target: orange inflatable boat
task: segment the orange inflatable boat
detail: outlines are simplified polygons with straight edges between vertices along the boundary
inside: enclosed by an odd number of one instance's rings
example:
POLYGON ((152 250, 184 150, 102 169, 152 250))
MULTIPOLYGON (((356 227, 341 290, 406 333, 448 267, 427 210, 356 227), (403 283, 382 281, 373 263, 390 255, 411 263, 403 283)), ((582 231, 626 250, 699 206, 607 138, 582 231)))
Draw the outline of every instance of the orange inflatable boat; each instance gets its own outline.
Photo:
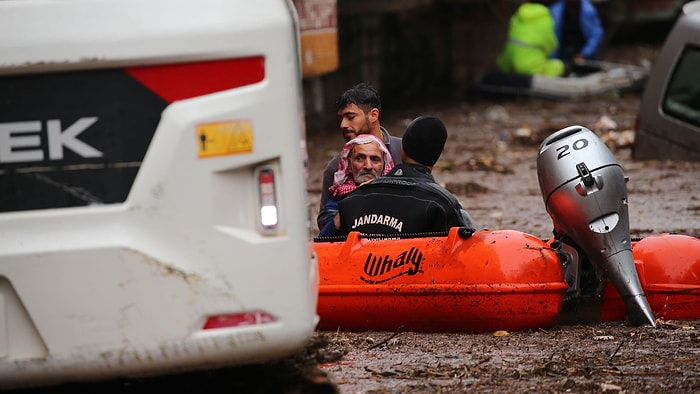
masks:
POLYGON ((496 329, 513 330, 552 326, 559 316, 567 287, 557 254, 545 243, 527 234, 511 230, 478 232, 466 239, 459 237, 459 228, 453 228, 446 237, 433 237, 390 240, 376 240, 360 237, 359 233, 351 233, 345 242, 318 242, 314 244, 319 264, 320 281, 318 311, 320 317, 319 330, 395 330, 402 326, 408 331, 487 331, 496 329))
POLYGON ((319 264, 320 281, 318 311, 320 317, 319 330, 395 330, 401 326, 408 331, 478 331, 498 329, 519 330, 553 325, 559 316, 567 287, 557 255, 545 242, 524 233, 509 230, 477 232, 466 240, 460 237, 458 228, 453 228, 446 237, 435 237, 383 240, 362 239, 359 233, 351 233, 345 242, 318 242, 314 244, 319 264))
MULTIPOLYGON (((364 238, 358 233, 351 233, 344 242, 314 242, 319 265, 320 277, 318 308, 320 330, 398 330, 432 332, 477 332, 501 330, 513 331, 551 327, 562 320, 590 323, 601 321, 626 320, 626 306, 615 287, 608 282, 601 298, 579 303, 575 299, 563 310, 569 285, 565 280, 561 259, 549 243, 527 234, 512 230, 478 231, 466 239, 459 236, 459 228, 452 228, 447 236, 400 239, 378 239, 364 238)), ((681 235, 662 234, 648 237, 633 243, 634 263, 644 292, 651 308, 659 319, 700 319, 700 239, 681 235)))

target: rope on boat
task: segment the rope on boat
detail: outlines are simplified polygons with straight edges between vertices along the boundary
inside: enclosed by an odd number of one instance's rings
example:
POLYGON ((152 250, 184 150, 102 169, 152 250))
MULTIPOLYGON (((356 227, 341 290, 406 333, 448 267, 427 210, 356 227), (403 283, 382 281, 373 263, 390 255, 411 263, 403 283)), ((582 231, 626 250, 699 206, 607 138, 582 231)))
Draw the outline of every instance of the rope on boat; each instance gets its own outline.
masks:
MULTIPOLYGON (((449 233, 449 229, 448 231, 428 232, 423 232, 399 234, 369 234, 361 233, 359 238, 374 239, 372 240, 391 239, 409 239, 414 238, 437 237, 446 237, 449 233)), ((347 235, 340 236, 315 237, 313 242, 341 242, 347 240, 347 235)), ((462 239, 467 239, 472 236, 475 231, 476 230, 465 227, 459 227, 458 234, 462 239)))

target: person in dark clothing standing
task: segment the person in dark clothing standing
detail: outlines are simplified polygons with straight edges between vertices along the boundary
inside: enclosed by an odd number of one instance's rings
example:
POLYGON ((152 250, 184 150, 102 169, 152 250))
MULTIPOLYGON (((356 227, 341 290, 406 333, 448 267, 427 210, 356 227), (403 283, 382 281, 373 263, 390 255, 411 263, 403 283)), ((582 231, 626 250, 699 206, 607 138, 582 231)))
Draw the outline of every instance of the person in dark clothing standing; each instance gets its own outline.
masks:
MULTIPOLYGON (((365 83, 360 83, 342 93, 336 102, 337 115, 340 121, 340 129, 347 142, 361 134, 372 134, 385 144, 396 164, 401 163, 401 139, 390 135, 388 131, 380 124, 381 100, 379 94, 375 88, 365 83)), ((334 174, 338 168, 339 156, 335 155, 329 162, 323 172, 321 194, 317 224, 319 230, 323 228, 325 218, 329 216, 326 210, 328 201, 333 197, 330 188, 334 182, 334 174)))
POLYGON ((446 127, 439 118, 432 116, 422 116, 413 120, 408 126, 402 137, 402 164, 398 164, 384 177, 378 178, 347 195, 339 204, 340 225, 336 230, 340 236, 355 230, 367 234, 402 234, 446 231, 453 227, 465 227, 476 230, 471 218, 452 194, 437 183, 430 172, 442 153, 447 137, 446 127))

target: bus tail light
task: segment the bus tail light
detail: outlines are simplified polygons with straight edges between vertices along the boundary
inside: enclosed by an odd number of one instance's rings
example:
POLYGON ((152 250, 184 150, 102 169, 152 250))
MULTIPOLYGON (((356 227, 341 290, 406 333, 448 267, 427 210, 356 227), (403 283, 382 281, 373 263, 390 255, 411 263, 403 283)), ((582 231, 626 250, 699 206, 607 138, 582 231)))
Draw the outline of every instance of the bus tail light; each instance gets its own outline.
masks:
POLYGON ((275 170, 269 167, 264 167, 257 170, 257 175, 259 191, 259 223, 263 231, 274 231, 278 229, 279 223, 279 215, 278 202, 276 193, 275 170))
POLYGON ((227 314, 212 316, 207 319, 202 327, 202 330, 206 330, 224 328, 231 328, 257 325, 273 323, 278 320, 275 316, 263 311, 250 311, 234 314, 227 314))

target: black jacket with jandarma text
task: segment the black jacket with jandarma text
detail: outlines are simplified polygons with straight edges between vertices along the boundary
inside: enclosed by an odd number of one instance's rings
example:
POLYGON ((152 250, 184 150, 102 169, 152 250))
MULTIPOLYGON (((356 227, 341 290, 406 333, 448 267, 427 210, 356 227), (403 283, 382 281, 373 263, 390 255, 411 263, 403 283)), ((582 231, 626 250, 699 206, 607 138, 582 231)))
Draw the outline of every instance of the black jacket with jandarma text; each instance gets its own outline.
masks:
POLYGON ((405 234, 446 231, 453 227, 475 228, 455 197, 448 191, 435 182, 429 168, 419 165, 403 163, 395 166, 390 173, 358 188, 339 202, 339 208, 341 223, 341 232, 345 234, 351 231, 359 231, 365 234, 405 234))

